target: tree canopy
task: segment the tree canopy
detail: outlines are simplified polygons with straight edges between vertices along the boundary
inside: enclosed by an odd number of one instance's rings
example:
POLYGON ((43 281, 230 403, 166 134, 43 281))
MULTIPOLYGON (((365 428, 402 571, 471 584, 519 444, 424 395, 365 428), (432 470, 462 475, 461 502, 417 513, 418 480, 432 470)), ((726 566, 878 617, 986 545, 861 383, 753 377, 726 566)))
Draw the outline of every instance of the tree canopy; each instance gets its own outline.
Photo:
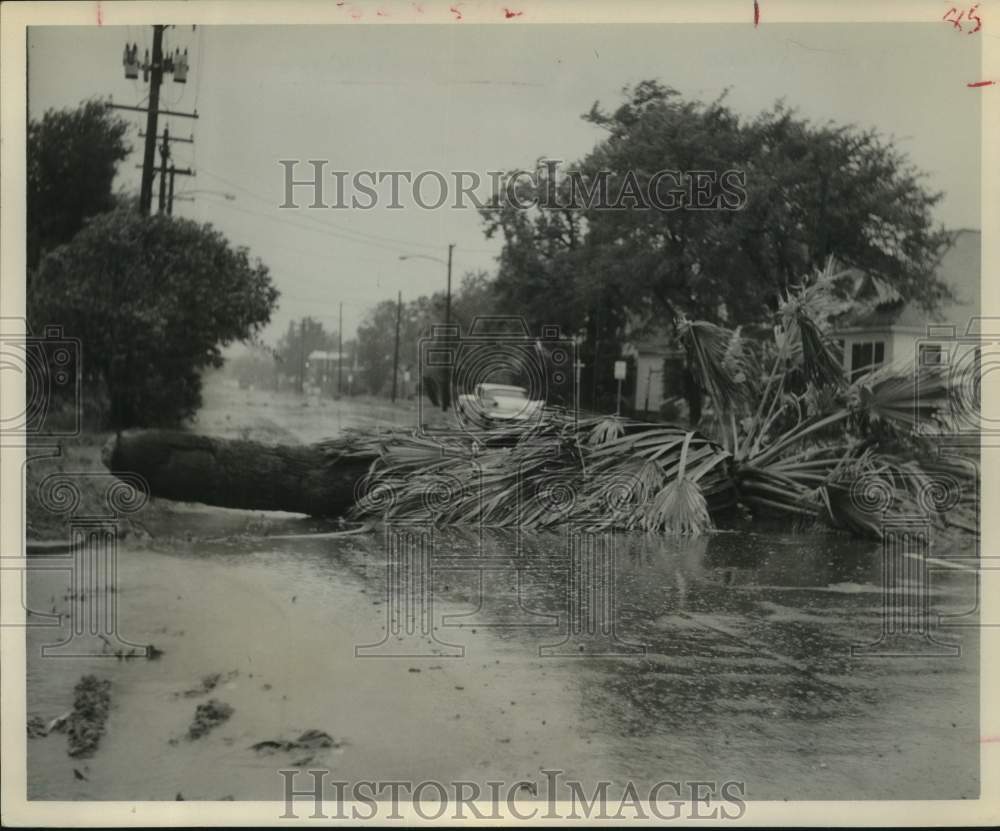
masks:
POLYGON ((105 103, 91 99, 75 109, 48 110, 40 120, 29 120, 27 139, 27 260, 29 276, 44 252, 70 240, 82 227, 87 218, 110 210, 116 205, 112 188, 118 165, 132 151, 126 139, 129 123, 114 114, 105 103))
POLYGON ((41 260, 28 294, 30 318, 61 324, 65 335, 81 339, 83 380, 103 384, 109 400, 108 421, 113 428, 174 424, 193 414, 200 404, 200 369, 222 365, 221 346, 254 336, 269 320, 278 296, 267 267, 259 261, 252 262, 246 248, 231 248, 225 237, 211 226, 164 215, 144 217, 131 210, 120 209, 95 216, 67 243, 47 253, 41 260))
MULTIPOLYGON (((382 394, 392 383, 397 305, 396 301, 386 300, 371 309, 358 330, 357 346, 359 361, 365 372, 365 383, 371 393, 382 394)), ((431 335, 433 325, 445 322, 445 292, 436 292, 430 296, 421 296, 403 304, 400 320, 400 342, 399 371, 411 370, 415 378, 419 363, 419 341, 431 335)), ((452 295, 451 320, 466 334, 476 317, 495 312, 496 301, 493 283, 485 271, 467 272, 452 295)), ((426 374, 422 381, 427 382, 426 374)))
POLYGON ((612 384, 610 366, 625 338, 671 328, 684 317, 733 326, 769 323, 788 289, 834 256, 840 264, 889 284, 900 299, 932 308, 949 293, 934 271, 951 238, 944 229, 936 228, 931 211, 942 195, 927 191, 921 174, 893 144, 875 131, 847 125, 815 124, 780 103, 751 119, 742 118, 721 98, 709 103, 684 100, 677 91, 651 80, 625 90, 626 100, 611 113, 596 105, 582 118, 602 128, 607 135, 575 166, 576 181, 542 176, 537 186, 520 179, 517 192, 534 189, 554 197, 528 210, 503 197, 481 211, 487 236, 502 234, 504 245, 495 287, 501 309, 525 315, 532 330, 543 323, 559 323, 567 333, 584 334, 584 400, 594 403, 598 377, 587 378, 596 364, 601 386, 612 384), (657 194, 661 203, 645 207, 634 194, 657 194), (698 209, 692 187, 700 188, 711 209, 698 209), (596 204, 602 188, 612 206, 596 204), (725 191, 726 172, 735 188, 725 191))

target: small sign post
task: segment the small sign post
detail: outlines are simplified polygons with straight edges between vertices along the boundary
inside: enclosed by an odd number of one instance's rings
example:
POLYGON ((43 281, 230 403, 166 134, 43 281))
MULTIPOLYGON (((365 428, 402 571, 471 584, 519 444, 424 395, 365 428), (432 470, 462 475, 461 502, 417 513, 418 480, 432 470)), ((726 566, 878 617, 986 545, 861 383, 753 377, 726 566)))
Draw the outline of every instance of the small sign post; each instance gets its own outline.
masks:
POLYGON ((614 377, 617 381, 616 416, 620 416, 621 394, 623 381, 626 377, 627 369, 626 361, 618 360, 614 364, 614 377))

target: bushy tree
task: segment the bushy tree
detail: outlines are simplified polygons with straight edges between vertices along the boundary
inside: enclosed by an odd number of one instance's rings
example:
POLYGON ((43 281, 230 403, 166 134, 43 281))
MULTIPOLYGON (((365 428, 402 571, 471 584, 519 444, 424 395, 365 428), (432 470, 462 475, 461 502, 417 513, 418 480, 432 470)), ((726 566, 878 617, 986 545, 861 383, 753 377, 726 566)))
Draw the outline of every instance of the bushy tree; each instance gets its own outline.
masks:
POLYGON ((287 377, 295 378, 298 385, 304 382, 308 355, 315 350, 328 351, 336 351, 338 347, 337 332, 328 333, 321 322, 310 317, 306 317, 298 321, 290 321, 286 331, 279 341, 276 350, 277 359, 287 377))
MULTIPOLYGON (((900 302, 914 301, 932 309, 948 292, 934 273, 951 235, 934 225, 932 210, 942 195, 929 192, 907 157, 876 132, 832 124, 814 124, 781 104, 747 121, 734 112, 722 98, 707 104, 683 99, 677 91, 650 80, 625 91, 626 100, 611 113, 596 105, 583 117, 607 133, 585 158, 570 166, 586 188, 596 188, 603 177, 608 200, 621 209, 610 210, 591 203, 580 189, 573 191, 568 180, 541 179, 538 188, 520 178, 517 189, 522 205, 544 191, 549 203, 527 211, 503 198, 482 211, 487 236, 501 235, 504 243, 495 291, 502 310, 525 314, 533 324, 554 323, 583 337, 583 400, 593 404, 613 382, 609 366, 624 340, 646 331, 667 330, 685 316, 731 326, 768 323, 790 285, 823 267, 829 257, 892 288, 900 302), (745 178, 746 201, 736 209, 645 208, 626 195, 633 187, 646 194, 655 175, 661 171, 735 171, 745 178)), ((708 190, 709 198, 719 196, 719 182, 708 190)))
POLYGON ((102 101, 90 100, 75 109, 49 110, 38 120, 29 120, 27 131, 27 259, 29 278, 44 252, 70 240, 82 227, 87 218, 110 210, 116 206, 112 188, 118 165, 132 151, 126 139, 129 125, 102 101))
MULTIPOLYGON (((373 307, 358 330, 357 351, 359 361, 365 373, 365 382, 371 393, 382 394, 391 384, 394 355, 397 302, 386 300, 373 307)), ((428 296, 424 295, 403 304, 400 320, 400 341, 399 370, 409 369, 415 373, 419 368, 419 339, 431 336, 433 326, 443 324, 445 319, 446 296, 444 290, 428 296)), ((497 313, 497 301, 494 289, 494 283, 486 272, 481 270, 464 274, 452 296, 451 321, 467 334, 476 317, 497 313)), ((433 380, 434 397, 445 380, 443 376, 433 380)), ((428 377, 421 381, 427 385, 428 377)))
POLYGON ((120 209, 93 217, 71 241, 47 253, 40 262, 27 296, 32 320, 61 325, 66 335, 80 338, 84 381, 105 388, 109 404, 108 423, 116 429, 134 426, 174 425, 193 414, 200 404, 201 369, 222 366, 221 346, 253 336, 268 322, 278 296, 265 264, 251 260, 247 249, 231 247, 223 235, 210 226, 168 216, 143 217, 133 211, 120 209))

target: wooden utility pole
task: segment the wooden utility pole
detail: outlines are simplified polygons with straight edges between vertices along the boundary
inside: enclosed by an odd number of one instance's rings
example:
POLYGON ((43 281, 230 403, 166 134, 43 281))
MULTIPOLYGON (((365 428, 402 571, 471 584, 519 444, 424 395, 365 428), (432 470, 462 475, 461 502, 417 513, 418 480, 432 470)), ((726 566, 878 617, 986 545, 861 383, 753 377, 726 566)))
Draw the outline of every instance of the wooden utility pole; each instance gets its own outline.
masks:
POLYGON ((160 150, 159 192, 158 201, 158 213, 164 213, 166 209, 167 164, 170 157, 169 138, 169 130, 165 127, 163 133, 163 138, 160 150))
MULTIPOLYGON (((445 323, 446 327, 450 327, 451 319, 452 272, 452 267, 453 251, 456 244, 449 244, 448 249, 446 298, 445 323)), ((444 379, 444 388, 442 398, 442 409, 447 411, 450 405, 451 397, 451 373, 449 369, 444 379)), ((448 328, 446 337, 450 338, 450 328, 448 328)))
POLYGON ((397 383, 400 340, 400 329, 402 305, 401 298, 401 290, 398 295, 395 335, 392 388, 392 395, 391 400, 395 403, 397 396, 397 383))
POLYGON ((337 388, 338 396, 342 395, 342 374, 343 352, 343 327, 342 320, 343 305, 342 301, 339 305, 338 334, 339 341, 338 350, 338 377, 337 388))
MULTIPOLYGON (((123 60, 126 78, 136 80, 141 70, 144 80, 149 82, 148 107, 107 103, 111 108, 146 113, 146 132, 138 134, 144 139, 144 149, 139 204, 140 213, 146 217, 151 213, 153 180, 156 171, 156 148, 158 116, 161 114, 198 119, 198 113, 185 113, 159 109, 160 90, 165 72, 173 75, 175 83, 186 83, 189 65, 186 48, 182 55, 178 48, 165 56, 163 50, 163 38, 166 25, 153 25, 152 56, 147 49, 144 59, 139 60, 137 44, 125 45, 123 60)), ((165 131, 163 148, 161 155, 159 206, 160 212, 164 212, 166 199, 165 193, 166 159, 169 154, 169 139, 165 131)), ((193 138, 178 140, 193 142, 193 138)))
POLYGON ((304 390, 305 354, 305 343, 306 319, 302 318, 300 322, 300 357, 298 379, 299 395, 303 394, 304 390))
POLYGON ((140 195, 140 212, 147 217, 151 211, 153 170, 154 172, 159 96, 163 73, 163 61, 162 48, 164 25, 154 25, 152 57, 150 68, 150 84, 143 166, 140 195))

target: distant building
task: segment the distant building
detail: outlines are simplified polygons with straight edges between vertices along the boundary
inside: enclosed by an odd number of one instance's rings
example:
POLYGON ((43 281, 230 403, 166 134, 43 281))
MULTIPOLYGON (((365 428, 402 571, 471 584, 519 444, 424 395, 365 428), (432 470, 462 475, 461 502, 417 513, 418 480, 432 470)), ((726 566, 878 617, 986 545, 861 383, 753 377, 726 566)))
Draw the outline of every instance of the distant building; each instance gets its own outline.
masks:
MULTIPOLYGON (((891 286, 880 285, 885 298, 873 311, 846 321, 834 329, 834 336, 842 345, 844 370, 851 381, 880 366, 892 363, 904 365, 917 360, 936 363, 963 361, 976 346, 976 332, 969 331, 970 322, 974 325, 980 316, 981 234, 980 230, 964 229, 956 232, 954 245, 945 253, 938 268, 938 276, 952 291, 955 299, 945 302, 935 313, 928 313, 913 302, 901 302, 891 286), (956 343, 949 347, 952 329, 956 343)), ((625 347, 624 354, 635 358, 636 370, 634 407, 637 412, 659 412, 664 403, 682 395, 682 391, 666 389, 664 373, 672 361, 683 361, 683 351, 677 348, 665 331, 633 342, 625 347)), ((859 293, 874 290, 859 271, 855 277, 859 293)))
POLYGON ((634 409, 638 412, 659 412, 664 402, 669 398, 677 397, 681 391, 667 392, 665 382, 665 369, 668 361, 683 359, 683 352, 672 344, 671 340, 665 333, 636 341, 626 346, 622 353, 627 357, 634 357, 636 370, 634 387, 635 391, 634 409))
POLYGON ((914 361, 939 363, 943 360, 956 360, 958 351, 968 351, 969 346, 957 346, 955 355, 947 355, 946 327, 954 327, 956 337, 960 340, 966 333, 970 323, 980 316, 981 234, 979 230, 964 229, 957 232, 954 244, 945 254, 938 269, 938 277, 950 287, 955 297, 931 315, 912 302, 906 303, 890 297, 873 311, 836 328, 835 337, 842 343, 844 370, 851 381, 882 365, 893 363, 902 364, 914 361))
POLYGON ((348 376, 351 371, 350 360, 348 354, 334 351, 313 350, 307 357, 306 374, 307 383, 318 392, 329 394, 335 394, 338 390, 338 378, 342 378, 343 389, 346 393, 348 382, 348 376))

